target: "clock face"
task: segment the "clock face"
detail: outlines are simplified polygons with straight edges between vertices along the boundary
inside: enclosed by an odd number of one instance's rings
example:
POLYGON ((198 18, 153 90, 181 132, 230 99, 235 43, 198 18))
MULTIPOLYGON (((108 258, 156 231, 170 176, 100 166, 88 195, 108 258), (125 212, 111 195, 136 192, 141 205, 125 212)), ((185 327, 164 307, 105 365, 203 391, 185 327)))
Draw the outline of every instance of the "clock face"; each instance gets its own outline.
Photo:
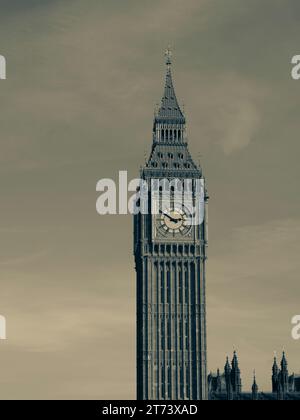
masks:
POLYGON ((184 237, 191 235, 191 216, 189 211, 186 207, 181 204, 174 203, 171 208, 163 208, 159 210, 159 214, 156 220, 156 229, 160 237, 165 238, 176 239, 184 237))

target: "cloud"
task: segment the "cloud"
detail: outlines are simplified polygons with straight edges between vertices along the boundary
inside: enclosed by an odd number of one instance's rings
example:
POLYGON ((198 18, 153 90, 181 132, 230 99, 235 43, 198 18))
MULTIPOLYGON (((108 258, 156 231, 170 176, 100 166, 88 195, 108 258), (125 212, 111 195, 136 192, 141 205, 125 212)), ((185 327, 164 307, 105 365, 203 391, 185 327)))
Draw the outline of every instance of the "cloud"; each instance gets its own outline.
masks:
MULTIPOLYGON (((230 155, 237 152, 242 149, 246 148, 255 137, 259 128, 261 117, 261 100, 266 89, 239 74, 235 74, 229 73, 207 78, 207 76, 198 78, 199 89, 199 97, 194 96, 193 101, 188 107, 198 111, 198 122, 194 123, 194 130, 200 131, 207 142, 211 144, 215 144, 222 148, 225 155, 230 155)), ((196 79, 194 82, 197 85, 196 79)))

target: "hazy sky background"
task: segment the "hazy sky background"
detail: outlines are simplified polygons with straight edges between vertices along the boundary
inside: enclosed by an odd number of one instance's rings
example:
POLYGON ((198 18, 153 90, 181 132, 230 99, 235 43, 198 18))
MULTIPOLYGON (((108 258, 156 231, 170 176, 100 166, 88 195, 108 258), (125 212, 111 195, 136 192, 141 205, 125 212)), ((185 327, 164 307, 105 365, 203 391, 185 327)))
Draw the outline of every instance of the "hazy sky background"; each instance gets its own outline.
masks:
POLYGON ((88 0, 0 0, 0 53, 7 58, 7 81, 0 81, 0 313, 7 317, 8 341, 0 341, 0 398, 135 398, 135 276, 132 252, 132 221, 130 216, 103 217, 96 214, 96 181, 104 177, 117 178, 119 170, 128 170, 132 177, 137 176, 145 154, 150 152, 153 111, 162 94, 164 82, 164 50, 170 43, 174 52, 174 80, 178 99, 185 104, 190 149, 195 159, 200 152, 210 194, 209 237, 209 255, 207 279, 208 344, 209 370, 223 369, 227 353, 231 356, 234 346, 238 351, 244 389, 249 389, 255 367, 260 390, 269 391, 273 351, 287 350, 290 371, 300 371, 300 343, 291 339, 291 317, 300 313, 300 209, 299 182, 300 82, 291 80, 291 56, 300 53, 300 0, 88 0))

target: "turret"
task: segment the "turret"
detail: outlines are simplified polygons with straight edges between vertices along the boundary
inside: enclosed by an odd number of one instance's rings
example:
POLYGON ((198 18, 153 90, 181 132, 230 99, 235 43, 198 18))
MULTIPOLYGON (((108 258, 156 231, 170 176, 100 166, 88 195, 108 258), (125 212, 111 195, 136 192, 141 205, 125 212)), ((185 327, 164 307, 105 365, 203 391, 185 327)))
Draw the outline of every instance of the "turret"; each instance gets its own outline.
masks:
POLYGON ((258 386, 256 382, 256 378, 255 373, 254 371, 254 378, 252 388, 252 400, 258 400, 258 386))
POLYGON ((278 391, 278 385, 279 377, 278 379, 279 369, 277 364, 277 360, 275 356, 274 358, 274 361, 272 369, 272 391, 273 393, 277 393, 278 391))
POLYGON ((232 361, 231 380, 233 393, 237 394, 238 395, 241 393, 242 389, 241 378, 236 351, 234 351, 234 353, 232 361))
POLYGON ((283 352, 281 363, 281 368, 280 381, 282 386, 282 390, 284 394, 287 392, 288 392, 288 380, 289 376, 288 369, 288 364, 285 356, 285 352, 283 352))
POLYGON ((227 356, 226 363, 224 369, 226 385, 227 398, 228 400, 232 400, 233 398, 232 390, 231 375, 231 368, 229 363, 229 359, 227 356))

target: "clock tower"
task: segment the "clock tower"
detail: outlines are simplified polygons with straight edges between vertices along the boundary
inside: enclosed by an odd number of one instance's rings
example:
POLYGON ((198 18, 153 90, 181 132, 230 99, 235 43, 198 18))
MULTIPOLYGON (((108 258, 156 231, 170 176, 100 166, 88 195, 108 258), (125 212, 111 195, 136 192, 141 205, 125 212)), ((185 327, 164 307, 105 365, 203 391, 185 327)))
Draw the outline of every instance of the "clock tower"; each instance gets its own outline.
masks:
POLYGON ((137 287, 137 399, 142 400, 207 400, 206 319, 205 273, 207 238, 207 202, 208 198, 201 168, 195 164, 188 150, 185 117, 178 104, 173 85, 171 69, 171 54, 169 49, 166 53, 166 80, 161 105, 155 114, 153 128, 153 142, 150 156, 141 171, 142 184, 146 185, 147 211, 137 213, 134 217, 134 247, 137 287))

